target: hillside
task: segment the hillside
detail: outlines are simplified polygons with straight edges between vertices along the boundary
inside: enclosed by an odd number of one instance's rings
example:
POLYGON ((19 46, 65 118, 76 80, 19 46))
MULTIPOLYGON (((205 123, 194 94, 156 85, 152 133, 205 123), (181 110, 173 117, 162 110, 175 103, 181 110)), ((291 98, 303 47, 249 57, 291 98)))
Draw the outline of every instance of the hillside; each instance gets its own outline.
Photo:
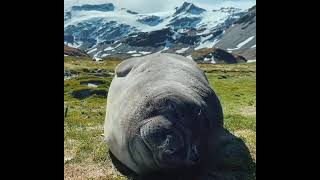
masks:
POLYGON ((73 48, 65 45, 64 48, 64 56, 69 56, 84 57, 89 57, 89 55, 85 53, 85 52, 76 48, 73 48))
POLYGON ((217 47, 228 50, 230 52, 241 55, 247 58, 248 59, 256 59, 256 6, 250 8, 248 12, 235 22, 232 26, 227 29, 226 29, 225 33, 217 44, 216 47, 217 47))

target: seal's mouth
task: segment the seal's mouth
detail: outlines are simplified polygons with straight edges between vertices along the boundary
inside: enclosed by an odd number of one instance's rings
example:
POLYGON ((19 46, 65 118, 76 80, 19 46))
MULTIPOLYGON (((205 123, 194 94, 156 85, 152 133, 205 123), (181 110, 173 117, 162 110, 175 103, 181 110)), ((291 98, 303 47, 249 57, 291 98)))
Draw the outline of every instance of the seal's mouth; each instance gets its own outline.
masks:
POLYGON ((178 125, 172 123, 163 116, 158 116, 149 121, 140 128, 140 134, 142 139, 146 146, 152 153, 154 161, 157 166, 162 169, 173 169, 180 168, 197 164, 199 161, 199 154, 198 149, 196 144, 191 142, 190 138, 186 134, 184 129, 178 125))

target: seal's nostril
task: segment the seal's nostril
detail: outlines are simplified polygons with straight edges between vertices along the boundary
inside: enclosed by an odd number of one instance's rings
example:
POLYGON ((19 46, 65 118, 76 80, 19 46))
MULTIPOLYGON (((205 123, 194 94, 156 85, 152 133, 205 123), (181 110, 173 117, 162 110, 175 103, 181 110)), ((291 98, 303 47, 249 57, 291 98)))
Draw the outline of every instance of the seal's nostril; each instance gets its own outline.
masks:
POLYGON ((168 150, 164 150, 162 154, 162 156, 163 160, 168 161, 172 160, 172 159, 174 156, 175 155, 175 151, 171 149, 166 149, 168 150))
POLYGON ((192 148, 192 151, 197 154, 198 154, 197 146, 195 144, 192 148))
POLYGON ((170 155, 174 154, 176 151, 176 149, 168 149, 164 151, 165 154, 170 155))
POLYGON ((192 153, 190 157, 190 161, 192 161, 194 163, 199 162, 200 158, 198 154, 196 154, 192 153))
POLYGON ((191 152, 190 160, 196 162, 198 162, 200 159, 198 151, 196 146, 193 146, 191 152))

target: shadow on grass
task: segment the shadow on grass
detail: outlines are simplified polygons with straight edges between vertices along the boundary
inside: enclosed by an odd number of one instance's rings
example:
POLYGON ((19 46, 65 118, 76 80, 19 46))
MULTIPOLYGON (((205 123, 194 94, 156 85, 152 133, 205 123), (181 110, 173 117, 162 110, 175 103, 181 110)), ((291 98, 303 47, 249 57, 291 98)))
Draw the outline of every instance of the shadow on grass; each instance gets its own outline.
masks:
POLYGON ((211 145, 210 153, 210 157, 208 157, 208 163, 200 168, 186 169, 178 171, 173 174, 153 174, 146 176, 139 176, 135 174, 129 169, 122 164, 110 153, 110 156, 114 165, 119 172, 126 176, 131 180, 165 180, 163 179, 170 180, 252 180, 256 179, 256 164, 253 160, 250 154, 249 150, 243 141, 239 138, 230 133, 229 131, 224 129, 225 130, 220 130, 217 134, 212 136, 219 137, 211 145))

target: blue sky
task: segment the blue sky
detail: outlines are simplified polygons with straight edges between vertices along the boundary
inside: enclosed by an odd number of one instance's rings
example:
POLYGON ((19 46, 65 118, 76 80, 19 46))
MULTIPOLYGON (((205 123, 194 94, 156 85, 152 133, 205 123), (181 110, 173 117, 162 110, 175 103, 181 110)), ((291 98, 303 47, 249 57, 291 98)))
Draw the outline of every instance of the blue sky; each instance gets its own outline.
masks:
POLYGON ((67 8, 73 5, 78 4, 85 4, 83 3, 92 4, 106 3, 110 2, 115 4, 117 7, 122 7, 136 11, 145 13, 163 11, 170 10, 174 9, 174 7, 181 5, 184 1, 191 2, 201 7, 208 9, 213 9, 218 8, 222 6, 232 6, 246 9, 251 7, 252 5, 256 4, 256 0, 64 0, 65 2, 65 8, 67 8))

